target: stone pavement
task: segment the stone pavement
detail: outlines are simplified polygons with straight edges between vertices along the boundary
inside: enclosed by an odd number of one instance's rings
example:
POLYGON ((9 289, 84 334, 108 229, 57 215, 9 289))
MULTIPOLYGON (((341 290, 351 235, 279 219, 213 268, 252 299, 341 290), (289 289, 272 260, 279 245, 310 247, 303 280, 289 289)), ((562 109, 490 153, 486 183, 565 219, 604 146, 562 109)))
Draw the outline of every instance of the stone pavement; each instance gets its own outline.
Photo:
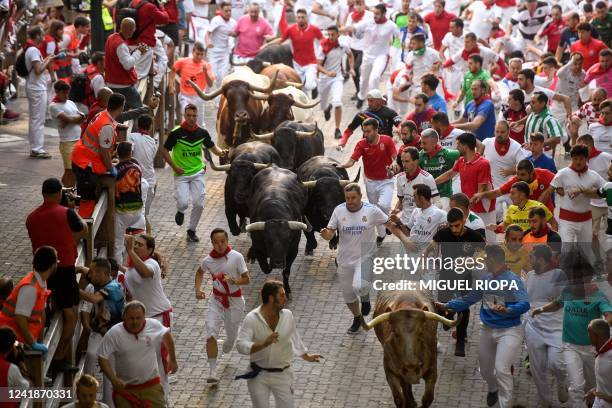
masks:
MULTIPOLYGON (((322 354, 325 358, 318 364, 295 359, 294 366, 296 404, 300 407, 342 407, 361 408, 394 406, 384 375, 382 349, 373 332, 350 336, 344 333, 352 321, 335 280, 334 254, 320 238, 314 257, 303 256, 304 240, 302 238, 300 253, 293 266, 291 277, 293 296, 287 307, 293 311, 302 337, 311 352, 322 354)), ((185 227, 178 227, 174 222, 175 207, 171 169, 158 169, 158 192, 152 208, 153 231, 161 251, 169 261, 169 274, 164 283, 165 290, 172 302, 175 316, 174 331, 179 366, 178 381, 172 385, 171 407, 251 407, 245 381, 232 381, 233 377, 247 368, 248 358, 233 351, 219 361, 220 384, 216 387, 206 385, 208 370, 203 333, 208 301, 196 300, 193 286, 195 273, 202 259, 211 249, 207 235, 213 227, 226 227, 223 203, 224 175, 210 171, 206 176, 206 207, 198 229, 201 242, 196 244, 185 242, 185 227)), ((8 133, 25 136, 27 123, 23 121, 0 128, 0 248, 1 274, 11 276, 15 281, 30 270, 31 250, 24 224, 26 216, 40 201, 40 185, 46 177, 61 175, 62 169, 57 137, 47 138, 46 148, 53 156, 52 160, 34 160, 27 157, 27 141, 3 142, 2 134, 8 133)), ((455 358, 449 332, 439 331, 438 379, 434 407, 485 407, 486 386, 478 371, 478 318, 472 318, 466 358, 455 358)), ((515 403, 528 407, 536 407, 535 387, 518 358, 515 363, 515 403)), ((336 152, 332 124, 324 122, 322 112, 317 108, 316 117, 326 136, 327 154, 340 160, 345 159, 360 136, 358 131, 345 152, 336 152)), ((259 290, 266 277, 255 264, 250 266, 252 284, 244 290, 248 311, 259 305, 259 290)), ((344 126, 356 111, 350 97, 353 87, 346 84, 344 126)), ((245 255, 251 243, 248 235, 230 238, 233 247, 245 255)), ((424 387, 421 383, 413 388, 418 402, 424 387)), ((18 101, 19 111, 27 115, 27 105, 23 99, 18 101)), ((207 128, 214 129, 213 112, 207 115, 207 128)), ((210 291, 210 282, 205 282, 206 291, 210 291)), ((357 166, 349 172, 356 175, 357 166)))

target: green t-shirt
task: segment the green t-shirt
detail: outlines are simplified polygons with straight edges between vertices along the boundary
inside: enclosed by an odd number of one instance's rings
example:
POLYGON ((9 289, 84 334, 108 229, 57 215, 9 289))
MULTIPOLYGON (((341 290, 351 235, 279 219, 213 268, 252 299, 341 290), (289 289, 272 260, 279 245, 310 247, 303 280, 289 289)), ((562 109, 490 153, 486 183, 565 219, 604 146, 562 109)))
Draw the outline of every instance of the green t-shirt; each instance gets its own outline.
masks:
POLYGON ((488 92, 489 88, 487 81, 492 78, 489 72, 482 69, 475 74, 468 70, 464 75, 462 87, 465 95, 465 105, 466 105, 473 100, 473 97, 471 89, 471 85, 476 79, 482 80, 485 84, 486 92, 488 92))
POLYGON ((606 16, 603 20, 596 18, 592 20, 592 24, 597 31, 599 36, 599 39, 605 43, 608 47, 612 47, 612 12, 609 10, 606 16))
MULTIPOLYGON (((420 152, 419 159, 419 164, 422 169, 430 173, 435 178, 449 170, 453 167, 455 162, 460 156, 459 152, 456 150, 446 148, 442 148, 432 159, 423 151, 420 152)), ((452 186, 452 180, 450 180, 438 186, 440 197, 451 197, 453 193, 452 186)))
MULTIPOLYGON (((408 19, 408 15, 404 13, 398 11, 396 15, 393 17, 393 21, 394 21, 397 27, 397 28, 401 30, 402 28, 407 27, 408 19)), ((395 38, 393 41, 392 45, 396 48, 401 48, 401 38, 395 38)))
POLYGON ((585 298, 576 299, 569 288, 564 289, 559 300, 563 305, 564 312, 563 317, 562 341, 577 345, 590 345, 587 328, 591 320, 599 318, 606 312, 612 312, 612 306, 604 293, 595 287, 585 298))
POLYGON ((187 176, 195 174, 201 171, 205 166, 202 159, 204 147, 209 149, 215 146, 209 134, 206 130, 199 127, 194 131, 189 131, 180 126, 176 126, 169 134, 164 146, 167 150, 172 152, 172 159, 176 165, 184 170, 183 176, 187 176))

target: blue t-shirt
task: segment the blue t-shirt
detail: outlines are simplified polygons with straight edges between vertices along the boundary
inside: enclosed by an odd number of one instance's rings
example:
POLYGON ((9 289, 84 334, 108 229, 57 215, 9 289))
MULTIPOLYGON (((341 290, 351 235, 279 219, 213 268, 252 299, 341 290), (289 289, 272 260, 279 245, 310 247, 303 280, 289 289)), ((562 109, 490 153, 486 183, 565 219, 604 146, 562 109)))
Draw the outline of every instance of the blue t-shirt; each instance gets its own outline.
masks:
POLYGON ((121 322, 122 318, 122 312, 125 301, 123 289, 120 283, 117 280, 113 279, 101 288, 95 287, 95 291, 103 295, 104 301, 97 305, 96 306, 94 315, 92 321, 92 329, 97 332, 103 334, 115 324, 121 322))
POLYGON ((428 99, 428 104, 435 110, 439 112, 442 112, 447 113, 447 105, 445 100, 438 94, 436 93, 428 99))
POLYGON ((468 122, 472 122, 477 116, 483 116, 485 119, 484 123, 477 129, 473 132, 478 140, 482 141, 489 137, 493 137, 496 121, 494 103, 489 99, 487 99, 476 105, 474 100, 470 101, 466 107, 463 116, 468 122))
POLYGON ((527 159, 531 161, 535 168, 540 168, 549 170, 553 173, 557 173, 556 165, 553 159, 545 154, 541 154, 537 159, 534 159, 532 154, 527 159))

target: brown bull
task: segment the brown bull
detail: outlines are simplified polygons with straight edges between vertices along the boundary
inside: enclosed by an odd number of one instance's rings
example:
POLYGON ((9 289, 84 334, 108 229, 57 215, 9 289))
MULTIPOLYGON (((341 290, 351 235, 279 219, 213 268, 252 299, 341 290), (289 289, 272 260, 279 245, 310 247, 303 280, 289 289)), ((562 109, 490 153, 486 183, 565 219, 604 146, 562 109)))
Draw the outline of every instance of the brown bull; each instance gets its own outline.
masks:
POLYGON ((188 81, 194 88, 201 98, 207 101, 221 95, 217 117, 217 121, 218 143, 221 148, 234 147, 247 141, 250 136, 250 132, 261 129, 260 122, 260 118, 263 111, 263 102, 259 100, 260 96, 253 92, 259 92, 267 94, 271 92, 274 88, 277 76, 273 75, 270 84, 267 88, 261 88, 255 85, 239 80, 234 80, 224 84, 223 86, 209 93, 204 93, 193 81, 188 81))
POLYGON ((282 93, 275 93, 259 99, 267 101, 268 105, 262 113, 260 122, 262 131, 266 132, 274 130, 278 125, 287 120, 295 120, 295 117, 293 107, 304 109, 310 109, 316 106, 320 102, 317 100, 307 104, 306 104, 294 99, 293 95, 282 93))
POLYGON ((434 399, 434 391, 437 378, 437 321, 449 326, 455 326, 457 322, 446 319, 433 312, 434 308, 433 298, 429 292, 423 291, 388 291, 380 293, 377 299, 373 320, 368 323, 363 322, 363 328, 368 330, 374 327, 378 339, 383 346, 384 354, 384 366, 386 378, 391 390, 396 407, 405 408, 416 408, 417 405, 412 392, 412 384, 418 384, 421 378, 425 380, 425 389, 422 399, 422 407, 426 408, 430 406, 434 399))
POLYGON ((274 89, 279 89, 284 88, 288 86, 293 86, 297 88, 302 88, 303 84, 301 79, 298 73, 291 67, 282 63, 267 65, 259 74, 264 75, 271 79, 277 71, 278 75, 276 85, 274 89))

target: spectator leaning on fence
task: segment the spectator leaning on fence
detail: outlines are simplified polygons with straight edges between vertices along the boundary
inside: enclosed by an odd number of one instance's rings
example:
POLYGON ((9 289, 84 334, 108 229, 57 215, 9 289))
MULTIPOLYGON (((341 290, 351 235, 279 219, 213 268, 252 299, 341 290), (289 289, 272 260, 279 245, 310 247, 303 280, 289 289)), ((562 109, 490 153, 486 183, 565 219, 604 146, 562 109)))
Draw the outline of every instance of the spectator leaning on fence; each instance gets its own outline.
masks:
POLYGON ((47 280, 57 270, 58 259, 56 250, 49 246, 42 246, 35 252, 33 260, 33 271, 29 272, 16 286, 9 297, 5 302, 0 313, 0 326, 7 326, 13 329, 19 341, 42 353, 47 353, 47 347, 41 342, 45 323, 45 305, 49 292, 47 288, 47 280))

